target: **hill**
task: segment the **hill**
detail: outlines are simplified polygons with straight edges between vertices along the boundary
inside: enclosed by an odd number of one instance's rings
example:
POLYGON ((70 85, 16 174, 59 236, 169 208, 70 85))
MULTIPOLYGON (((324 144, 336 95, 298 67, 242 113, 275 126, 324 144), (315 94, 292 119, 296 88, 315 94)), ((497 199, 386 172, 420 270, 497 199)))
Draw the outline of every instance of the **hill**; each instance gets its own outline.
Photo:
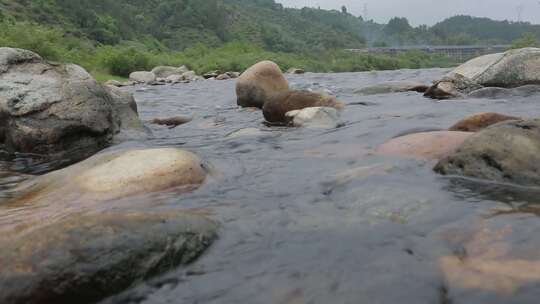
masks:
POLYGON ((272 0, 102 0, 0 0, 0 9, 3 13, 3 18, 21 21, 30 21, 43 25, 61 28, 70 35, 104 44, 113 45, 126 41, 134 41, 141 42, 152 48, 160 47, 175 50, 182 50, 199 43, 214 47, 232 41, 246 41, 260 45, 269 50, 278 51, 296 52, 307 49, 346 48, 361 47, 364 41, 360 34, 361 19, 345 13, 305 8, 301 10, 285 8, 272 0))

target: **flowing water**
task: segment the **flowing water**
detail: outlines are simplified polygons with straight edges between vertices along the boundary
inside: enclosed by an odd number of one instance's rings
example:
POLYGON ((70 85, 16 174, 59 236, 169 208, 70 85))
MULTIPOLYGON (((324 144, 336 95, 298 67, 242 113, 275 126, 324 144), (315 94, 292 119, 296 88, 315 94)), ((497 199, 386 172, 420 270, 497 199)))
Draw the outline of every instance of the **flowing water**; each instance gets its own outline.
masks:
MULTIPOLYGON (((355 90, 368 85, 391 80, 418 80, 428 82, 443 75, 447 70, 433 69, 339 74, 308 74, 288 77, 293 87, 329 91, 348 104, 343 113, 344 127, 330 130, 274 127, 264 126, 261 112, 236 108, 234 81, 206 81, 187 84, 133 89, 142 120, 179 115, 194 115, 194 121, 173 129, 150 125, 155 137, 143 144, 150 146, 174 146, 193 151, 205 159, 214 173, 209 182, 193 193, 180 195, 168 192, 148 197, 169 208, 194 209, 208 214, 222 224, 219 240, 194 264, 174 270, 108 299, 103 303, 280 303, 289 304, 312 303, 453 303, 537 303, 540 292, 540 211, 540 190, 438 176, 432 171, 433 161, 387 157, 374 154, 371 150, 396 135, 422 130, 444 129, 466 116, 478 112, 491 111, 526 117, 538 117, 538 97, 493 100, 481 99, 434 101, 414 92, 367 96, 355 95, 355 90), (258 129, 254 134, 239 136, 236 131, 247 128, 258 129)), ((1 164, 11 171, 41 173, 47 165, 17 159, 1 164)), ((25 176, 4 173, 1 177, 0 197, 9 195, 10 186, 25 176)))

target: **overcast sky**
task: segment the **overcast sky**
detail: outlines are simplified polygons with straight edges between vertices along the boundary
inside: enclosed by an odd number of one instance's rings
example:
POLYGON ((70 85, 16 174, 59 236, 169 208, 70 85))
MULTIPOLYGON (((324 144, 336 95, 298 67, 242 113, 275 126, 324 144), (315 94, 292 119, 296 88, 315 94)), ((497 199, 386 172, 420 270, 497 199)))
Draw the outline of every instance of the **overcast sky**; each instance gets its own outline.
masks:
POLYGON ((275 0, 287 6, 300 8, 304 6, 339 9, 343 4, 355 15, 364 15, 364 7, 367 7, 368 18, 380 22, 386 23, 391 17, 396 16, 407 17, 413 25, 426 24, 431 25, 448 17, 460 14, 487 17, 494 19, 516 21, 520 11, 522 20, 540 24, 540 0, 275 0))

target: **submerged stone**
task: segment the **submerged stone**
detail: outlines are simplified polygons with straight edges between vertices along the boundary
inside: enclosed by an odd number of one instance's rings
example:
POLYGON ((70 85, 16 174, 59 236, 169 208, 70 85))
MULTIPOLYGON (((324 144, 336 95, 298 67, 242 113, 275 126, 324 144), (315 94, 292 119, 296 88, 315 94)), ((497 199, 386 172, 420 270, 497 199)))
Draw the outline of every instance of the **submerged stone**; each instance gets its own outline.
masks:
POLYGON ((377 148, 376 153, 384 155, 393 156, 410 157, 424 159, 433 159, 437 160, 445 157, 449 155, 464 143, 463 142, 473 134, 468 132, 442 131, 437 131, 433 132, 427 132, 411 134, 404 136, 392 139, 377 148))
POLYGON ((2 268, 0 275, 0 303, 7 304, 46 303, 94 303, 106 297, 122 291, 136 283, 143 281, 178 266, 192 262, 208 248, 216 237, 217 224, 203 216, 182 212, 122 211, 92 214, 77 214, 64 217, 52 224, 20 234, 0 237, 0 261, 2 268))
POLYGON ((425 84, 420 82, 410 81, 389 81, 365 87, 355 91, 356 94, 367 95, 371 95, 382 94, 403 92, 412 91, 416 92, 423 93, 430 87, 425 84))

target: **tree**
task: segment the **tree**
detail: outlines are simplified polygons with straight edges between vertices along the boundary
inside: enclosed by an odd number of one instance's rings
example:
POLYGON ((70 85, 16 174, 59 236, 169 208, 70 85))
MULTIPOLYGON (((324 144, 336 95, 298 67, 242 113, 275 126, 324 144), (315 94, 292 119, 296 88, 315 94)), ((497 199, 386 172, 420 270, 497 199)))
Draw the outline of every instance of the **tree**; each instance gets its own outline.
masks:
POLYGON ((529 47, 540 47, 540 42, 537 35, 529 32, 530 33, 525 33, 519 38, 513 41, 511 48, 515 49, 529 47))
POLYGON ((346 6, 344 4, 341 8, 342 13, 344 14, 348 14, 348 11, 346 6))
POLYGON ((386 26, 384 30, 388 35, 401 34, 403 34, 412 30, 413 29, 409 23, 408 19, 403 17, 404 18, 394 17, 389 22, 386 26))

